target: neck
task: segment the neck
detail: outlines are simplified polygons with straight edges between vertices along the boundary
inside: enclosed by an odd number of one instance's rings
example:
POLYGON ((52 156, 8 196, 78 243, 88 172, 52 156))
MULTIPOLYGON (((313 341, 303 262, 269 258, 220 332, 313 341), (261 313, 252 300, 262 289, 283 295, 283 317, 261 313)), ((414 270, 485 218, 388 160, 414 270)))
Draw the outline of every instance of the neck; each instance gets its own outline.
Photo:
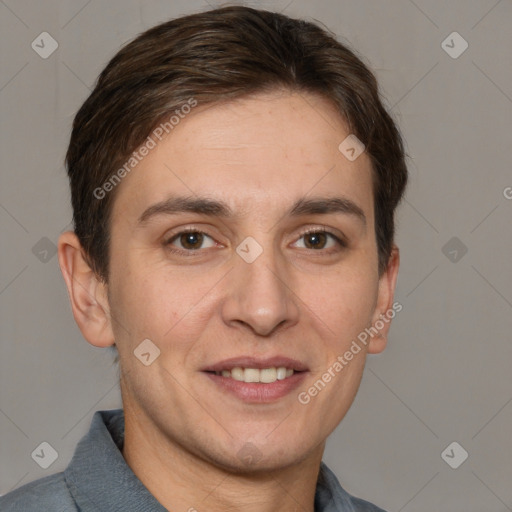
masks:
POLYGON ((317 479, 324 447, 324 443, 311 455, 291 466, 264 471, 256 471, 243 473, 230 471, 187 451, 180 445, 167 438, 153 425, 144 419, 144 414, 131 414, 125 408, 125 439, 122 453, 128 465, 153 496, 168 510, 198 511, 205 512, 209 511, 284 512, 300 510, 304 512, 314 512, 314 499, 317 479))

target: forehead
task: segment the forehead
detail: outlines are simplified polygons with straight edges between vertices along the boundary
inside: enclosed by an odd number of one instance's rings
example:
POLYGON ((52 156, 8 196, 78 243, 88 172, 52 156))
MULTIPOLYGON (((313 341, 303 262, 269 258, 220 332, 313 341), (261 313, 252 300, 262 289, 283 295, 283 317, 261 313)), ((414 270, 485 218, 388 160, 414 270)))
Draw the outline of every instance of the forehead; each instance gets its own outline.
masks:
POLYGON ((174 125, 169 134, 162 138, 123 180, 117 193, 113 217, 121 211, 124 216, 134 216, 141 213, 151 203, 165 200, 170 194, 214 197, 231 205, 233 210, 248 214, 256 207, 265 208, 265 212, 277 211, 279 204, 287 204, 307 195, 337 195, 341 193, 358 203, 368 215, 373 211, 373 197, 370 159, 364 152, 354 161, 349 161, 339 149, 339 145, 350 135, 342 118, 328 101, 318 96, 303 93, 275 92, 251 96, 224 104, 198 106, 174 125))

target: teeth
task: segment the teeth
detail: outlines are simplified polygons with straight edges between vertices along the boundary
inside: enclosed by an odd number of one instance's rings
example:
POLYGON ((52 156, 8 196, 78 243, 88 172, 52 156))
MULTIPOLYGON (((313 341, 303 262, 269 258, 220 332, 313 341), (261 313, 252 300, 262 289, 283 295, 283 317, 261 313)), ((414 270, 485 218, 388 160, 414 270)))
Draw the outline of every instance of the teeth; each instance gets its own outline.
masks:
POLYGON ((249 383, 255 383, 260 381, 260 370, 256 369, 246 368, 244 371, 244 382, 249 383))
POLYGON ((287 371, 285 367, 278 367, 276 373, 276 377, 278 380, 282 380, 286 378, 287 374, 287 371))
POLYGON ((231 370, 224 370, 221 372, 216 372, 217 375, 233 378, 234 380, 241 381, 248 383, 272 383, 278 380, 282 380, 293 375, 295 370, 284 367, 274 367, 262 369, 252 368, 246 368, 236 367, 231 370))
POLYGON ((260 382, 267 383, 272 383, 276 381, 277 379, 277 372, 276 368, 269 368, 267 369, 263 369, 259 371, 259 378, 260 382))
POLYGON ((231 370, 231 378, 232 378, 238 381, 244 381, 244 371, 242 368, 236 367, 231 370))

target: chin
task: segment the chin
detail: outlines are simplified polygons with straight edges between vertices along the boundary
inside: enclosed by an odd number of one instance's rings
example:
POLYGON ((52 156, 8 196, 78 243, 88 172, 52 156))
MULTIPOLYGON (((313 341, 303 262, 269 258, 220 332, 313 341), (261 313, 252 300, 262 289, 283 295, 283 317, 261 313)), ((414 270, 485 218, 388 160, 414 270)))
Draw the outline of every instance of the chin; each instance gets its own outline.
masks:
POLYGON ((237 447, 236 446, 226 447, 224 452, 210 453, 206 456, 212 464, 229 472, 241 474, 267 474, 271 472, 279 471, 298 464, 312 455, 314 448, 306 452, 303 440, 299 440, 292 445, 283 446, 279 441, 273 444, 267 441, 266 445, 258 447, 257 445, 249 441, 237 447))

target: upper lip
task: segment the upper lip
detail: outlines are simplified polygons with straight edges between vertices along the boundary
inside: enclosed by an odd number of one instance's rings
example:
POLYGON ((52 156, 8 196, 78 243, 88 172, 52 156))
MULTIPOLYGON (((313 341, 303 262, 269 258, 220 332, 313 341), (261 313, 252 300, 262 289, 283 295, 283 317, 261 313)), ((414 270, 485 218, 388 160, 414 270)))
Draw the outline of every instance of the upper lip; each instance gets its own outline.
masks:
POLYGON ((264 358, 259 358, 248 356, 235 357, 223 360, 203 368, 202 371, 213 371, 217 372, 225 370, 231 370, 236 367, 247 368, 254 368, 261 369, 275 367, 284 367, 298 371, 305 371, 308 369, 306 365, 297 360, 291 358, 277 355, 279 356, 276 356, 264 358))

